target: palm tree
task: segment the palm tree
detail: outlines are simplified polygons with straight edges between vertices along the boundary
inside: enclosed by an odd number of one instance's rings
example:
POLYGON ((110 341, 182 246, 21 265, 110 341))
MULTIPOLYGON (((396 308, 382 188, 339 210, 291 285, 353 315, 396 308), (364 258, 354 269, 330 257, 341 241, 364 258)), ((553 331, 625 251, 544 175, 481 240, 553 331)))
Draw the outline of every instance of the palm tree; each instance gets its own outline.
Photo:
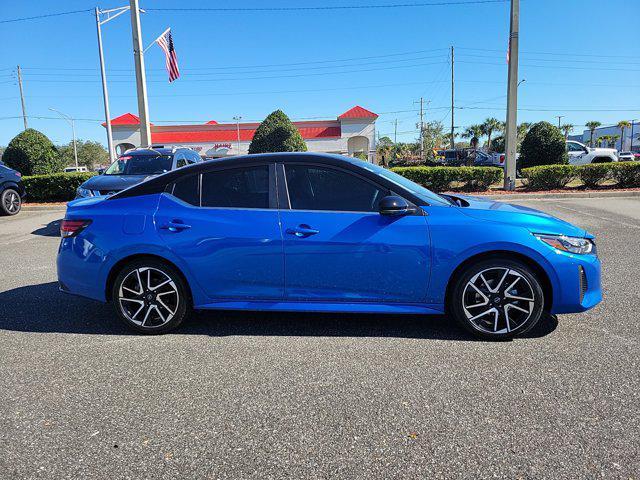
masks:
POLYGON ((522 141, 528 132, 531 127, 532 124, 528 122, 523 122, 517 126, 517 136, 519 141, 522 141))
POLYGON ((564 124, 560 126, 560 129, 563 133, 565 137, 565 140, 567 140, 570 132, 574 129, 574 125, 572 124, 564 124))
POLYGON ((620 135, 616 134, 614 135, 610 135, 609 138, 610 144, 609 142, 609 147, 611 148, 615 148, 616 146, 617 141, 621 138, 620 135))
POLYGON ((601 127, 601 122, 597 121, 588 121, 590 122, 586 122, 586 127, 589 129, 590 133, 590 139, 589 146, 593 147, 593 137, 595 129, 597 129, 600 125, 601 127))
POLYGON ((631 124, 629 121, 623 120, 618 123, 617 126, 620 129, 621 133, 621 137, 620 135, 621 140, 620 151, 624 150, 624 135, 625 129, 630 128, 631 128, 631 124))
POLYGON ((486 119, 481 125, 483 134, 487 136, 487 150, 490 150, 491 146, 491 139, 493 132, 498 131, 502 131, 504 128, 504 122, 501 122, 495 118, 491 117, 486 119))

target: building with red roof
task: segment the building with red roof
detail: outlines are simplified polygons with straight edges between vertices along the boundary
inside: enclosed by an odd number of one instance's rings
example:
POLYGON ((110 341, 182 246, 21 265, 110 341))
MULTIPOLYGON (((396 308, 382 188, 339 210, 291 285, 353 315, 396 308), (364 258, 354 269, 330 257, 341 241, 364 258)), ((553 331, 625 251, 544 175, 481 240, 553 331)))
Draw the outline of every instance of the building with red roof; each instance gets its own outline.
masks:
MULTIPOLYGON (((294 126, 299 130, 306 143, 309 151, 341 154, 346 155, 365 155, 372 162, 375 156, 375 123, 378 115, 360 106, 356 106, 339 115, 335 119, 302 121, 293 122, 294 126)), ((218 123, 215 119, 205 123, 196 125, 151 125, 152 145, 189 147, 199 152, 202 157, 215 158, 248 153, 248 149, 259 123, 218 123)), ((115 150, 119 154, 128 149, 140 146, 140 135, 139 118, 130 112, 111 120, 115 150)))

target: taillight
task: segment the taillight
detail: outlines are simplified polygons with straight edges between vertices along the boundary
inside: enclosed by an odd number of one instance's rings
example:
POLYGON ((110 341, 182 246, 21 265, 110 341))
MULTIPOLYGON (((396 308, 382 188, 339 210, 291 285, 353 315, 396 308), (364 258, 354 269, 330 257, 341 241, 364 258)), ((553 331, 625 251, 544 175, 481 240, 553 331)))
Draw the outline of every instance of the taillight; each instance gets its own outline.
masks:
POLYGON ((506 155, 502 154, 501 153, 500 158, 499 160, 501 164, 504 163, 505 157, 505 156, 506 155))
POLYGON ((23 175, 19 172, 15 171, 16 176, 21 178, 22 176, 23 175))
POLYGON ((60 226, 60 233, 62 238, 67 238, 75 236, 87 227, 91 222, 91 220, 73 220, 63 219, 60 226))

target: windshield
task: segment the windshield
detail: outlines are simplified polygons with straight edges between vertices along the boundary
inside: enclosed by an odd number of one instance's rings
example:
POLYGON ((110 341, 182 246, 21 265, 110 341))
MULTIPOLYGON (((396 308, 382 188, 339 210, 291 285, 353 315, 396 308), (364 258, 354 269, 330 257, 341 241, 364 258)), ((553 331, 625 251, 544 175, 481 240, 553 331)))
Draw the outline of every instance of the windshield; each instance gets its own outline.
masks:
POLYGON ((429 204, 444 205, 449 205, 452 203, 441 196, 414 182, 396 173, 382 167, 376 165, 363 162, 360 166, 379 175, 411 192, 422 199, 429 204))
POLYGON ((154 154, 149 155, 122 156, 117 160, 111 164, 104 174, 107 175, 148 175, 161 174, 171 170, 172 162, 172 155, 165 155, 154 154))

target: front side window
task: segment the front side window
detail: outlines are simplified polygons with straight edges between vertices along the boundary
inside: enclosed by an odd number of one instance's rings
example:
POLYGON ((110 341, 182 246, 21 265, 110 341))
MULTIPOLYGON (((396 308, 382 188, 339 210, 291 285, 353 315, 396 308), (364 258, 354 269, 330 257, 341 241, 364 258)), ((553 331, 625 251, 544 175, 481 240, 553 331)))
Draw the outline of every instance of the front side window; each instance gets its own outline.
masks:
POLYGON ((286 178, 291 209, 304 210, 349 211, 358 212, 378 212, 378 202, 390 193, 357 176, 344 171, 319 166, 307 165, 286 165, 286 178))
POLYGON ((155 175, 164 173, 170 171, 173 159, 171 155, 156 155, 124 155, 120 157, 105 171, 104 175, 155 175))
POLYGON ((252 167, 228 169, 208 172, 202 175, 202 190, 201 203, 203 207, 251 208, 269 209, 269 167, 265 165, 252 167))
POLYGON ((575 152, 580 152, 584 151, 583 147, 578 144, 569 142, 568 144, 567 142, 568 150, 568 151, 575 152))

